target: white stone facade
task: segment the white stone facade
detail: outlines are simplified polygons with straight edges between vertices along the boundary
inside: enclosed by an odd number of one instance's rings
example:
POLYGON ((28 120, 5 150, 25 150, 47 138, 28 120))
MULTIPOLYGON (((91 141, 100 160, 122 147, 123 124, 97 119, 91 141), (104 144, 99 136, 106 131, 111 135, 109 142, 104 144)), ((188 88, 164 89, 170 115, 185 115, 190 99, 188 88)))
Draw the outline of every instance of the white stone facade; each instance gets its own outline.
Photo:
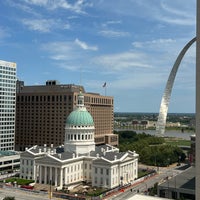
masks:
MULTIPOLYGON (((92 152, 87 155, 80 155, 72 153, 55 153, 54 149, 44 151, 45 148, 40 147, 36 146, 31 148, 27 150, 21 154, 21 166, 20 177, 27 179, 32 179, 41 184, 51 184, 61 190, 63 186, 69 186, 82 182, 91 183, 92 186, 110 188, 123 184, 129 183, 137 178, 138 160, 138 155, 134 152, 119 153, 117 148, 107 145, 103 145, 103 147, 96 147, 96 151, 92 152)), ((59 150, 63 148, 62 146, 59 150)))

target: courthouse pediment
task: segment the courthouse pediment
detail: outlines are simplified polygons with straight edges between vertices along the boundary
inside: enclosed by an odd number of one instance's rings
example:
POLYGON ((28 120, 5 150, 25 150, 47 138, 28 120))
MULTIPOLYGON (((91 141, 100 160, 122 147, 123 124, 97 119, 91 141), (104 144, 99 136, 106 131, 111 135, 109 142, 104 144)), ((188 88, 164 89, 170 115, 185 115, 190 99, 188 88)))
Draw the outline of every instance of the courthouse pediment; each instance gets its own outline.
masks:
POLYGON ((113 164, 109 161, 104 159, 97 159, 93 161, 93 164, 96 165, 109 165, 113 164))
POLYGON ((56 159, 53 157, 47 156, 45 156, 36 160, 36 164, 42 164, 49 165, 47 164, 52 165, 61 165, 61 162, 57 159, 56 159))
POLYGON ((33 158, 36 157, 34 154, 28 151, 24 151, 26 152, 21 153, 21 156, 29 158, 33 158))

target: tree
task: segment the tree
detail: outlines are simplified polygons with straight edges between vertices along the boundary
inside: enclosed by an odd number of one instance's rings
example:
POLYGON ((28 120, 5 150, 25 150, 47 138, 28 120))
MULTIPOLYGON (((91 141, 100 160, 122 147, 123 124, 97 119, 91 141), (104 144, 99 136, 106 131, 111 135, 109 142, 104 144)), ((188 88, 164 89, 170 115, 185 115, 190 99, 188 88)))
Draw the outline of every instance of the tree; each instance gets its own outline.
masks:
POLYGON ((4 200, 15 200, 15 197, 12 197, 8 196, 3 199, 4 200))

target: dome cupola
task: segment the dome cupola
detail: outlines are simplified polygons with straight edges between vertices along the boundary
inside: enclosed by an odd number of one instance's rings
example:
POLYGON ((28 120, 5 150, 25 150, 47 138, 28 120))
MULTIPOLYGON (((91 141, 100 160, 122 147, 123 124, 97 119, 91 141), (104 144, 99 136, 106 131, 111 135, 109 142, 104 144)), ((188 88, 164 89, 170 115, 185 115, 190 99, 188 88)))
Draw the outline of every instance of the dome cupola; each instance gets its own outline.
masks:
POLYGON ((68 151, 78 153, 88 153, 91 151, 95 149, 94 136, 94 122, 92 117, 90 113, 89 113, 84 105, 84 97, 81 91, 78 95, 77 101, 77 105, 74 111, 71 112, 67 118, 66 122, 65 131, 65 151, 68 151))

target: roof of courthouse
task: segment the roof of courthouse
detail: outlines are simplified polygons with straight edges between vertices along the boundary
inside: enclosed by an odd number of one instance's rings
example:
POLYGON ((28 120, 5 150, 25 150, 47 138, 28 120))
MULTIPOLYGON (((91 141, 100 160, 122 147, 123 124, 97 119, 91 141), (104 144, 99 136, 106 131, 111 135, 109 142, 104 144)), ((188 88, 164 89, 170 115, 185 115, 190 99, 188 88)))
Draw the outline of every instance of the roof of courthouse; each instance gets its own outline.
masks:
POLYGON ((167 181, 159 185, 161 187, 168 187, 168 183, 169 184, 169 188, 174 188, 174 187, 186 190, 195 190, 195 167, 190 167, 184 171, 176 176, 171 178, 170 180, 169 178, 169 182, 167 181))
MULTIPOLYGON (((127 152, 119 152, 119 149, 110 145, 107 144, 105 145, 106 144, 98 146, 95 147, 95 151, 92 151, 88 154, 80 154, 76 155, 75 153, 71 152, 64 152, 64 146, 60 146, 55 148, 51 147, 41 146, 36 145, 28 149, 24 152, 21 154, 28 157, 30 153, 32 156, 36 156, 36 157, 40 155, 49 155, 57 160, 63 161, 67 161, 67 160, 84 156, 85 157, 96 157, 103 158, 107 160, 112 162, 113 161, 116 159, 118 160, 122 158, 123 156, 127 154, 127 152)), ((139 155, 134 153, 134 154, 136 157, 139 155)))
POLYGON ((67 118, 66 124, 72 126, 94 126, 94 123, 93 118, 90 113, 85 109, 87 108, 78 108, 80 107, 76 108, 75 110, 71 112, 67 118))

